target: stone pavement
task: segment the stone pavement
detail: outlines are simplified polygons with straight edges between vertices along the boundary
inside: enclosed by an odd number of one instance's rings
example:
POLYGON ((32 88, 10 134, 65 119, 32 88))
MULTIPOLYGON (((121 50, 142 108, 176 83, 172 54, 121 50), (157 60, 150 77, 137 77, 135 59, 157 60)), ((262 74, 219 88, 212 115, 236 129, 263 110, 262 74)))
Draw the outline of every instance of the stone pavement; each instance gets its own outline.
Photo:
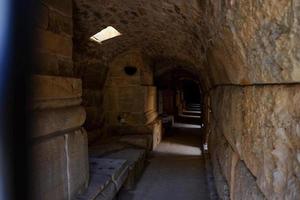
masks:
POLYGON ((209 192, 207 187, 205 165, 204 160, 199 147, 200 145, 200 129, 190 128, 174 128, 173 130, 174 134, 164 140, 154 151, 149 160, 149 164, 135 189, 130 191, 121 191, 119 198, 121 200, 200 200, 205 200, 209 199, 209 192))

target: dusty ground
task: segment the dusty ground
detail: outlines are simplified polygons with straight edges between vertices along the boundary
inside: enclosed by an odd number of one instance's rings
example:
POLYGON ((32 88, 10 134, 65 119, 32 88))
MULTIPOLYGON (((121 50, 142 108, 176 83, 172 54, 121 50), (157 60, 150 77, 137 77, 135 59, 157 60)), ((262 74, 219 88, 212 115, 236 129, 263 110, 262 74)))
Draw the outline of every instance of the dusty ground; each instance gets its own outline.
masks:
POLYGON ((154 151, 149 160, 149 164, 135 189, 131 191, 122 191, 119 197, 122 200, 205 200, 209 199, 209 194, 206 182, 205 167, 204 161, 201 155, 200 144, 200 128, 179 128, 177 127, 172 129, 172 134, 165 139, 154 151))

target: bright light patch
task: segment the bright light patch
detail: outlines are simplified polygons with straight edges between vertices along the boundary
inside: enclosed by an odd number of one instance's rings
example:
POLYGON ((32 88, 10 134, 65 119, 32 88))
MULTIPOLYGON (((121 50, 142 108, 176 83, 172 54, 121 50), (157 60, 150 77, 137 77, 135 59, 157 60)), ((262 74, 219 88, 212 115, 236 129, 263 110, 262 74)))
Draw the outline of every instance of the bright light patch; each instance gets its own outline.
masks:
POLYGON ((101 43, 106 40, 122 35, 122 34, 113 27, 112 26, 108 26, 108 27, 102 30, 96 34, 89 38, 92 40, 96 42, 101 43))

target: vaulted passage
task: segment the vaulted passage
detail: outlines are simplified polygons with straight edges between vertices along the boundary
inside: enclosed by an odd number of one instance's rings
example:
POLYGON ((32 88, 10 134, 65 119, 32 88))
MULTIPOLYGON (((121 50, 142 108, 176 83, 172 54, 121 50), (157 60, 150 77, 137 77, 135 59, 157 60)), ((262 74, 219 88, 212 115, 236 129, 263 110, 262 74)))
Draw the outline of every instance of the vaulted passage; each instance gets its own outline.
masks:
POLYGON ((34 58, 36 62, 32 76, 32 100, 31 104, 32 122, 32 199, 90 199, 150 200, 165 199, 218 199, 255 200, 264 199, 293 200, 300 199, 300 1, 214 0, 58 0, 41 0, 37 5, 38 10, 35 22, 35 45, 34 58))

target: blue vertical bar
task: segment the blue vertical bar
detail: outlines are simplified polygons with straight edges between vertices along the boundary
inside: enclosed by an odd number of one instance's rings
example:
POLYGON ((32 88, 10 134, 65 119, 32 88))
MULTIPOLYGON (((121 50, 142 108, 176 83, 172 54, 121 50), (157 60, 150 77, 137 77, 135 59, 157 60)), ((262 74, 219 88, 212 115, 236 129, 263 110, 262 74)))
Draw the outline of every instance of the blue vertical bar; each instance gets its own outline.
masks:
POLYGON ((11 39, 10 36, 10 26, 9 19, 10 21, 11 1, 9 0, 0 0, 0 200, 7 200, 11 199, 10 194, 10 190, 9 167, 8 155, 6 151, 6 147, 7 143, 6 144, 7 137, 5 109, 7 88, 7 81, 9 69, 10 61, 9 56, 11 44, 10 46, 11 39))

